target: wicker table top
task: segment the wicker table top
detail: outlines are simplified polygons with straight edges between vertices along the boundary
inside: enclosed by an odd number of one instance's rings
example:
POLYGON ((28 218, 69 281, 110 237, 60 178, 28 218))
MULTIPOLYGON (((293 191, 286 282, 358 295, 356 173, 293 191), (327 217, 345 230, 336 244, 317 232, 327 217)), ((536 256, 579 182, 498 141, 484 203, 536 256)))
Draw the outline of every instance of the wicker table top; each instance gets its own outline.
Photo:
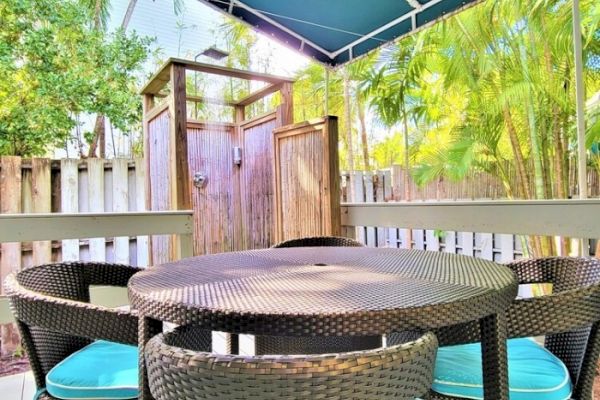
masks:
POLYGON ((324 335, 378 335, 406 329, 429 329, 474 320, 503 311, 516 296, 518 283, 510 269, 493 262, 466 256, 415 250, 329 247, 325 248, 287 248, 228 253, 191 258, 155 267, 135 275, 129 282, 129 293, 132 306, 145 316, 178 324, 198 323, 207 329, 239 333, 297 336, 324 335))

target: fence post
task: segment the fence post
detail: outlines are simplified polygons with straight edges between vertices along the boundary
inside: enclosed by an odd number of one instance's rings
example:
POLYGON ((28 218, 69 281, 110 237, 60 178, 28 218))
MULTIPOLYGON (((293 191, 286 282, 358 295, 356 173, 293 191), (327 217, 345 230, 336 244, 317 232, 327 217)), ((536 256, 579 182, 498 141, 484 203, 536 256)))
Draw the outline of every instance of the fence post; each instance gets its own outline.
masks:
MULTIPOLYGON (((363 181, 363 171, 351 171, 352 196, 352 202, 361 203, 365 201, 363 181)), ((356 239, 360 242, 366 244, 365 227, 361 226, 356 226, 356 239)))
MULTIPOLYGON (((75 159, 63 159, 61 162, 61 213, 75 213, 79 212, 79 201, 78 196, 79 190, 79 175, 78 166, 79 160, 75 159)), ((63 240, 61 249, 62 261, 75 261, 79 260, 79 239, 70 239, 68 240, 63 240)))
MULTIPOLYGON (((32 158, 32 211, 35 213, 51 213, 51 167, 49 159, 41 158, 32 158)), ((52 258, 52 252, 51 241, 37 241, 33 243, 33 265, 38 265, 50 262, 52 258)))
POLYGON ((514 235, 506 234, 495 234, 496 238, 500 243, 500 262, 504 263, 509 262, 514 260, 514 235))
MULTIPOLYGON (((365 191, 365 203, 374 203, 374 191, 373 172, 369 171, 365 171, 364 175, 365 191)), ((366 229, 366 244, 371 247, 376 247, 375 236, 375 228, 369 225, 366 229)))
MULTIPOLYGON (((104 159, 92 158, 87 159, 88 173, 88 212, 94 212, 101 213, 105 211, 104 204, 104 193, 105 189, 104 180, 104 159)), ((89 238, 89 245, 90 261, 97 261, 102 262, 106 260, 106 251, 105 238, 89 238)))
POLYGON ((461 234, 460 232, 461 238, 461 240, 462 254, 470 256, 474 256, 474 234, 471 232, 462 232, 461 234))
POLYGON ((447 231, 445 232, 444 241, 444 251, 448 253, 452 253, 455 254, 456 252, 456 232, 454 231, 447 231))
POLYGON ((479 246, 481 254, 481 258, 489 260, 493 260, 493 234, 489 233, 481 233, 475 236, 478 237, 480 241, 479 246))
MULTIPOLYGON (((0 158, 0 213, 4 214, 21 212, 21 185, 22 181, 21 158, 13 156, 4 156, 0 158)), ((0 263, 0 277, 3 282, 7 275, 20 269, 21 265, 21 243, 2 243, 0 247, 2 249, 0 263)), ((0 327, 1 355, 11 355, 17 348, 20 342, 15 324, 8 324, 0 327)), ((0 288, 0 293, 4 294, 4 289, 0 288)))
MULTIPOLYGON (((114 212, 127 212, 129 208, 128 193, 128 160, 120 158, 116 158, 112 160, 112 192, 113 196, 112 203, 112 208, 114 212)), ((117 263, 129 264, 129 237, 115 237, 113 242, 114 256, 114 261, 117 263)))
MULTIPOLYGON (((137 158, 135 161, 135 182, 136 204, 136 211, 146 211, 146 170, 145 172, 146 163, 143 158, 137 158)), ((137 253, 136 258, 138 267, 149 265, 149 237, 145 235, 143 236, 137 236, 136 241, 136 249, 137 253)))

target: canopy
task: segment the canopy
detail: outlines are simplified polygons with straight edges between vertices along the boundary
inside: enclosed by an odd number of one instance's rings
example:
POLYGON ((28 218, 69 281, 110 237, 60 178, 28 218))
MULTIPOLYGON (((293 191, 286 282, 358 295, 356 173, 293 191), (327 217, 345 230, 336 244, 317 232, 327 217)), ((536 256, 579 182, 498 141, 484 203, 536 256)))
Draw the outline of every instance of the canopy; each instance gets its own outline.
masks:
POLYGON ((482 0, 284 0, 200 0, 251 25, 260 31, 272 36, 291 47, 321 62, 334 66, 338 66, 357 58, 381 46, 425 27, 466 7, 476 4, 482 0))

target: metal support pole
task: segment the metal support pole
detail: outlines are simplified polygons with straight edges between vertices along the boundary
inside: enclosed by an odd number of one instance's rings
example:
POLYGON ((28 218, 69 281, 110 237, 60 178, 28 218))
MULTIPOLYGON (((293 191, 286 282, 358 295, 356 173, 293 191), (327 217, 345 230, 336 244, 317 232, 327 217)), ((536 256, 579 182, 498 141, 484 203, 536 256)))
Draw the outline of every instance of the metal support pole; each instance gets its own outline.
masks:
POLYGON ((573 0, 573 34, 575 67, 576 95, 576 110, 578 153, 578 175, 579 197, 583 199, 587 198, 587 155, 585 145, 585 90, 583 78, 583 67, 582 44, 581 24, 579 4, 579 0, 573 0))
POLYGON ((324 108, 324 112, 325 116, 329 116, 329 68, 325 66, 325 91, 324 108))
MULTIPOLYGON (((581 24, 579 0, 572 0, 573 35, 575 70, 576 96, 576 112, 577 134, 578 166, 578 177, 579 199, 587 199, 587 156, 585 144, 585 90, 583 78, 583 64, 581 24)), ((580 253, 583 257, 589 255, 587 240, 583 238, 579 241, 580 253)))

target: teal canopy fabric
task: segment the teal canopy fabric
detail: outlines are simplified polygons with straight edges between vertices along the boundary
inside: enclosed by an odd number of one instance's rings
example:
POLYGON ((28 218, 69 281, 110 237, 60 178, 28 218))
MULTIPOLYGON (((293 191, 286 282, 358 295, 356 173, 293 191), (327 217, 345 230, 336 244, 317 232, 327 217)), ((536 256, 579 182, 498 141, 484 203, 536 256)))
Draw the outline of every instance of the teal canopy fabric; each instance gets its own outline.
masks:
POLYGON ((442 18, 479 2, 481 0, 284 0, 200 0, 249 24, 295 49, 321 62, 335 66, 351 61, 387 43, 416 31, 442 18))

